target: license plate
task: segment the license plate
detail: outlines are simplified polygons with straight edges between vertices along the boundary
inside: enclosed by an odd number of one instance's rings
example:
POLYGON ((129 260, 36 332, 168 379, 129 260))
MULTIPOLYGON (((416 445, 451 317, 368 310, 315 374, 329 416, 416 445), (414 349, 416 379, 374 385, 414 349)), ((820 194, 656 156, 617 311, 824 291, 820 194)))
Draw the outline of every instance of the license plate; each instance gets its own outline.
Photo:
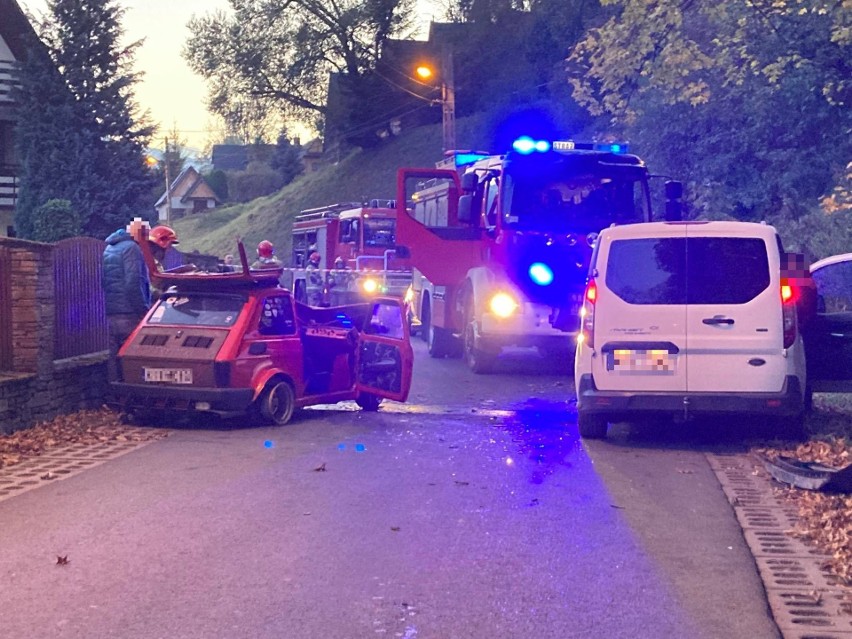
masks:
POLYGON ((192 384, 192 369, 174 369, 152 368, 144 368, 144 382, 155 382, 181 384, 192 384))
POLYGON ((674 373, 676 369, 676 355, 665 350, 645 350, 619 349, 607 352, 607 370, 614 371, 623 371, 658 374, 674 373))

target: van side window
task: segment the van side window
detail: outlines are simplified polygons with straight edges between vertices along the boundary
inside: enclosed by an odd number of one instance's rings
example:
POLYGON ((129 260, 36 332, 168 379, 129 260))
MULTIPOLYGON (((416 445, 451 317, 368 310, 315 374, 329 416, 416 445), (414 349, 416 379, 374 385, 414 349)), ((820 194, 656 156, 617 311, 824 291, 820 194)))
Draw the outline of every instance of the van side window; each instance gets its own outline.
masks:
POLYGON ((259 332, 263 335, 291 335, 295 333, 295 323, 293 315, 292 304, 290 298, 285 296, 266 297, 263 301, 259 326, 259 332))

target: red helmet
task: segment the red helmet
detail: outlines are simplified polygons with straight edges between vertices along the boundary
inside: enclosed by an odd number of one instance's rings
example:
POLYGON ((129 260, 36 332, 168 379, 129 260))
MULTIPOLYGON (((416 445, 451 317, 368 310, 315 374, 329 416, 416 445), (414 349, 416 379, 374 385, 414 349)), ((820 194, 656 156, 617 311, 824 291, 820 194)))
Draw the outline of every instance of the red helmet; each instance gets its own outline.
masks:
POLYGON ((272 257, 274 253, 274 246, 271 242, 267 240, 263 240, 258 244, 257 248, 257 252, 259 257, 268 258, 272 257))
POLYGON ((164 249, 167 249, 169 246, 179 244, 177 236, 173 229, 167 226, 157 226, 150 231, 148 239, 164 249))
POLYGON ((309 261, 312 262, 320 262, 321 258, 321 257, 320 253, 315 251, 315 252, 311 253, 309 257, 309 261))

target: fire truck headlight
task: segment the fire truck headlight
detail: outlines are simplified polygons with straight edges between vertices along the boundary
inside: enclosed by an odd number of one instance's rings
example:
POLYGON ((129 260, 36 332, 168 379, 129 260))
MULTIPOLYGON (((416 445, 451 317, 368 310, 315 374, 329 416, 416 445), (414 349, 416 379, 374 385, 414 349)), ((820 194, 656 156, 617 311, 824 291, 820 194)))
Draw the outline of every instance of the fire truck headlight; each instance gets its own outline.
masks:
POLYGON ((549 286, 553 281, 554 277, 552 269, 548 265, 541 262, 534 262, 529 268, 528 272, 531 279, 534 283, 540 286, 549 286))
POLYGON ((518 304, 512 296, 504 292, 501 292, 494 295, 491 299, 489 305, 491 311, 499 317, 506 318, 512 315, 518 308, 518 304))
POLYGON ((409 304, 413 301, 414 297, 414 293, 413 286, 409 285, 409 286, 406 290, 404 297, 404 302, 408 304, 409 304))
POLYGON ((378 281, 369 277, 364 279, 362 283, 362 287, 365 292, 369 294, 376 293, 379 287, 378 281))

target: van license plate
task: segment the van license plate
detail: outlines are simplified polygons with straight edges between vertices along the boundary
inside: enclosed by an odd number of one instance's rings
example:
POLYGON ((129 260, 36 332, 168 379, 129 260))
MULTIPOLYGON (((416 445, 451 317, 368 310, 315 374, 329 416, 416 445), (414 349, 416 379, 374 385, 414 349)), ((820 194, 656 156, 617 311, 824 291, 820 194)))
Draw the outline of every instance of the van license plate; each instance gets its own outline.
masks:
POLYGON ((144 382, 155 382, 181 384, 193 384, 192 369, 173 369, 151 368, 144 368, 144 382))
POLYGON ((607 353, 607 370, 614 371, 622 371, 646 373, 658 373, 663 374, 676 372, 676 355, 665 350, 633 350, 621 349, 607 353))

